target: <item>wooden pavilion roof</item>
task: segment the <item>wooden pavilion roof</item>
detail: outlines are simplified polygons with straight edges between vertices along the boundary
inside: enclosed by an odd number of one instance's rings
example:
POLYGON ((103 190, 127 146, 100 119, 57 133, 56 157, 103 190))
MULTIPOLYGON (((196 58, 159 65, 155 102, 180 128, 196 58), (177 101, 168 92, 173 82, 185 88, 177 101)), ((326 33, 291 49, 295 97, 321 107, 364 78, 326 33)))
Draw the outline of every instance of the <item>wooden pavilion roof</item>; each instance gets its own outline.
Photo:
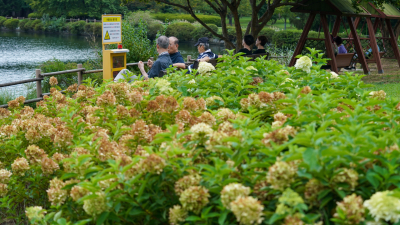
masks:
POLYGON ((358 6, 357 8, 353 7, 351 0, 305 0, 302 2, 303 6, 296 6, 291 8, 291 12, 314 13, 320 14, 337 15, 347 16, 360 17, 370 17, 371 15, 364 7, 358 6))
POLYGON ((359 6, 355 8, 353 5, 351 0, 305 0, 302 2, 303 6, 296 6, 291 8, 291 12, 298 12, 309 13, 313 12, 319 14, 337 15, 357 17, 377 17, 389 19, 400 19, 400 11, 394 6, 390 4, 384 3, 381 9, 377 7, 373 4, 364 2, 359 6))

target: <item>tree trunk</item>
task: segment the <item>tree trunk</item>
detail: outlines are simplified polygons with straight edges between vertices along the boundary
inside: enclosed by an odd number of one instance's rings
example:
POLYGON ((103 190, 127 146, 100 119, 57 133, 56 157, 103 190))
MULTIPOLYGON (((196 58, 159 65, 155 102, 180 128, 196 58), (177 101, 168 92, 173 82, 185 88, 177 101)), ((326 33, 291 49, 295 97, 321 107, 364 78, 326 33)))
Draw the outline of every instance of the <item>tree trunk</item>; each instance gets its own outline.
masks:
POLYGON ((284 21, 284 30, 286 30, 286 20, 287 20, 285 16, 284 21))
POLYGON ((229 21, 229 25, 232 26, 233 25, 232 18, 232 14, 229 14, 228 17, 229 21))
POLYGON ((237 8, 230 8, 231 10, 232 15, 234 20, 236 32, 236 51, 237 51, 243 48, 242 43, 242 38, 243 40, 242 34, 242 30, 239 17, 239 12, 238 14, 237 8))

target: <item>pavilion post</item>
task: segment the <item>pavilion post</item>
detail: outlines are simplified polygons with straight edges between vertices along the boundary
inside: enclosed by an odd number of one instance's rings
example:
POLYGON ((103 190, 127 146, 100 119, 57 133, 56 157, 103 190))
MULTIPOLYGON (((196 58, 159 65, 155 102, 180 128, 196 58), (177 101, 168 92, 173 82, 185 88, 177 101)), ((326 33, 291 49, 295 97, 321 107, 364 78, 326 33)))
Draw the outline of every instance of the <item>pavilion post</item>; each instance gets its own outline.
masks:
POLYGON ((316 15, 315 13, 310 13, 309 17, 302 34, 300 38, 298 43, 291 60, 289 64, 289 66, 294 66, 296 61, 296 56, 300 54, 301 54, 302 51, 305 45, 308 34, 311 28, 311 27, 316 15))
POLYGON ((377 45, 374 28, 370 17, 368 17, 366 18, 367 22, 369 35, 370 43, 373 54, 374 59, 376 62, 379 74, 383 74, 384 71, 383 70, 381 60, 379 53, 378 45, 377 45))
POLYGON ((396 38, 391 24, 390 19, 385 19, 386 24, 390 35, 390 42, 395 56, 398 62, 400 68, 400 52, 398 47, 397 44, 396 38))
POLYGON ((364 53, 362 47, 360 40, 356 32, 355 24, 354 24, 352 19, 351 17, 347 17, 348 23, 354 40, 354 44, 358 58, 363 68, 364 74, 369 74, 369 70, 364 53))
MULTIPOLYGON (((379 18, 375 18, 374 27, 373 25, 374 29, 374 33, 376 34, 379 24, 381 19, 379 18)), ((382 30, 381 32, 383 32, 382 30)))
POLYGON ((339 15, 338 14, 333 28, 332 35, 332 36, 336 37, 339 31, 340 27, 341 20, 341 16, 339 15))
MULTIPOLYGON (((361 20, 361 18, 360 17, 356 17, 355 21, 354 22, 354 26, 356 30, 361 20)), ((353 37, 352 33, 350 33, 349 36, 349 40, 353 37)))
POLYGON ((336 64, 336 59, 332 45, 332 40, 329 29, 327 20, 325 14, 321 14, 321 21, 324 32, 325 39, 325 43, 327 55, 331 60, 330 59, 331 70, 337 73, 338 73, 337 62, 336 64))

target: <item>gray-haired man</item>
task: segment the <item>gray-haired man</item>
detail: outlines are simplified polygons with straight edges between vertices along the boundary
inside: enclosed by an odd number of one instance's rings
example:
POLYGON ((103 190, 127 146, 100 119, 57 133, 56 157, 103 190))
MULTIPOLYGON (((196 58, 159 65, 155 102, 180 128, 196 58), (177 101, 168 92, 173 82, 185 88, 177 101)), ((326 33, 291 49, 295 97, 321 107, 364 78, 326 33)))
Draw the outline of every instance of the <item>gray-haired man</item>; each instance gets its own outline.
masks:
POLYGON ((146 79, 151 78, 158 77, 160 71, 167 69, 172 63, 171 59, 168 52, 169 42, 170 44, 168 37, 164 36, 160 36, 157 40, 157 52, 159 53, 159 57, 158 58, 154 63, 150 60, 148 61, 148 65, 151 69, 147 74, 145 70, 144 69, 144 63, 141 61, 139 61, 138 66, 145 80, 146 79))

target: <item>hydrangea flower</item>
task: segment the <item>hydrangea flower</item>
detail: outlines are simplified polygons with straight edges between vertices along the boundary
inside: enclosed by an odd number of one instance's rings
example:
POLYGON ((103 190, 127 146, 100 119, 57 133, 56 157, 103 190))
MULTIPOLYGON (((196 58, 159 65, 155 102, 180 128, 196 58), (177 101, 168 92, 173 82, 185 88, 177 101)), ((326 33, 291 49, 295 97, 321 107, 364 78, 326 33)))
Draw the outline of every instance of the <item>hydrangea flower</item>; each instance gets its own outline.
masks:
POLYGON ((252 197, 238 197, 235 201, 230 204, 230 207, 232 211, 236 217, 238 222, 243 225, 261 224, 264 219, 262 216, 263 216, 263 210, 264 208, 262 204, 256 199, 252 197))
POLYGON ((169 221, 171 225, 180 224, 178 223, 183 222, 185 221, 188 214, 180 205, 175 205, 174 207, 169 209, 169 221))
POLYGON ((43 219, 46 213, 47 213, 45 209, 44 211, 43 208, 39 206, 32 206, 34 207, 30 207, 26 208, 26 209, 25 213, 29 220, 39 220, 43 219))
POLYGON ((394 192, 390 191, 385 191, 381 192, 378 192, 373 195, 372 195, 370 199, 365 201, 363 205, 369 210, 369 212, 375 220, 377 222, 382 219, 386 221, 389 221, 393 223, 397 223, 399 221, 400 217, 400 199, 390 195, 394 192))
POLYGON ((250 193, 250 188, 248 187, 243 186, 242 184, 236 183, 233 183, 226 185, 221 192, 221 201, 222 203, 225 208, 230 209, 230 203, 234 201, 239 197, 245 197, 249 195, 250 193))
POLYGON ((310 68, 312 67, 312 63, 311 59, 307 56, 303 56, 301 57, 296 61, 295 68, 298 69, 303 70, 305 72, 310 73, 310 68))
POLYGON ((198 68, 198 72, 203 75, 214 70, 215 70, 215 68, 211 63, 205 62, 200 62, 198 68))

